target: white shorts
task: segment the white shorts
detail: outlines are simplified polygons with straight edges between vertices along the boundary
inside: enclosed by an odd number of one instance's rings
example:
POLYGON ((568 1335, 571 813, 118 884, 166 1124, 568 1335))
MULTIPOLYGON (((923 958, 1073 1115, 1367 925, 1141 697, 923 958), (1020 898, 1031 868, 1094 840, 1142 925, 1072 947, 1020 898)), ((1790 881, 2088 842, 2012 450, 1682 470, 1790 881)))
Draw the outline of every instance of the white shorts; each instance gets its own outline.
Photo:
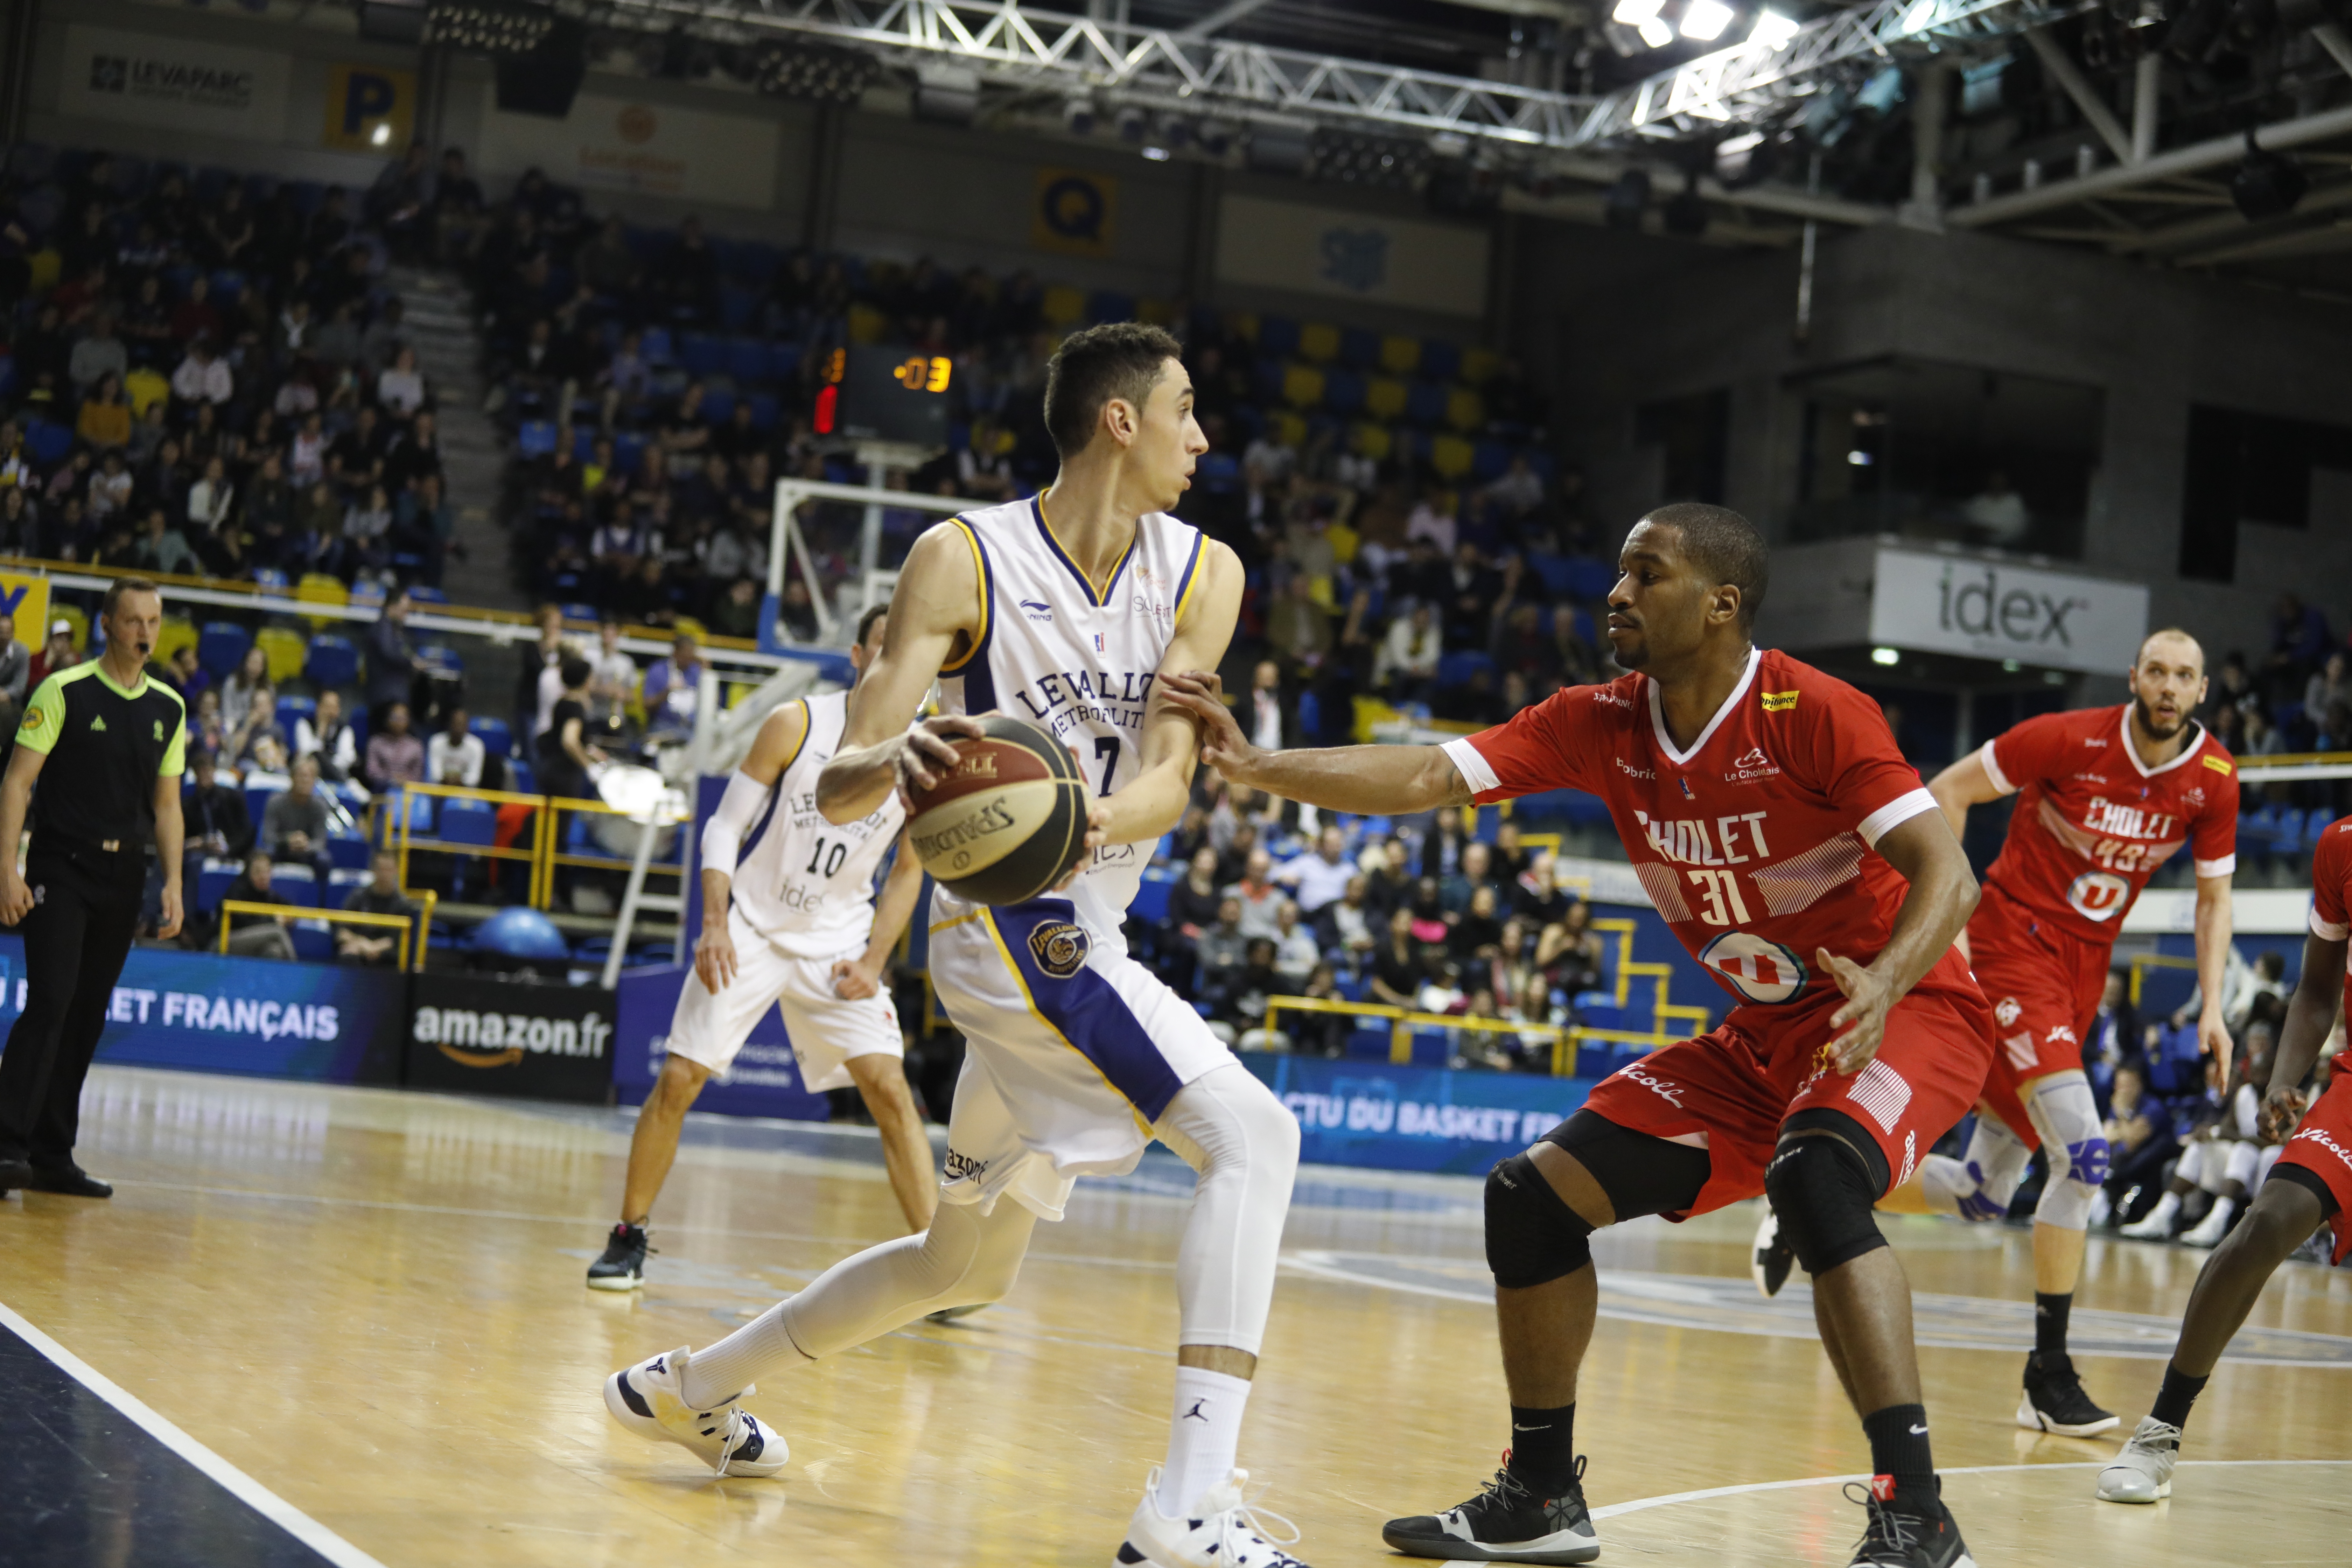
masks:
POLYGON ((1044 1219, 1059 1220, 1076 1175, 1131 1171, 1154 1136, 1152 1126, 1181 1088, 1234 1058, 1192 1007, 1124 952, 1108 952, 1091 941, 1066 900, 1037 900, 1023 905, 955 912, 930 930, 930 973, 940 1000, 969 1045, 950 1122, 941 1199, 989 1210, 1006 1193, 1044 1219))
POLYGON ((739 962, 736 975, 720 993, 711 994, 698 973, 688 973, 676 1008, 666 1050, 724 1076, 765 1010, 772 1004, 779 1008, 803 1087, 813 1092, 848 1087, 853 1083, 846 1064, 852 1058, 885 1054, 903 1059, 905 1044, 887 988, 864 1000, 844 1000, 835 992, 831 972, 837 958, 861 956, 865 945, 830 959, 808 959, 786 953, 746 922, 739 910, 730 910, 729 927, 739 962))

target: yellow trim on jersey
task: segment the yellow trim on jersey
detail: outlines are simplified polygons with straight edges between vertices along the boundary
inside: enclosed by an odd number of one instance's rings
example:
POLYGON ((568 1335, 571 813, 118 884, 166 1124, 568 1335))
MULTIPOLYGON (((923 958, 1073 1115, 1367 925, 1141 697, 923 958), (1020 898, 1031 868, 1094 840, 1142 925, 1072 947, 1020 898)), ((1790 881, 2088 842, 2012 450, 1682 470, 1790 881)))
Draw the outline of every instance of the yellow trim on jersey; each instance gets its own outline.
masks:
POLYGON ((1115 564, 1104 587, 1099 593, 1055 534, 1044 503, 1048 491, 1040 493, 1034 500, 1036 515, 1049 547, 1079 581, 1093 607, 1105 607, 1120 575, 1139 545, 1141 531, 1139 520, 1130 543, 1115 564))
POLYGON ((803 731, 790 755, 780 767, 778 777, 780 781, 804 752, 814 726, 813 713, 806 697, 793 701, 803 710, 803 731))
POLYGON ((1181 627, 1191 596, 1202 575, 1202 556, 1205 552, 1206 534, 1196 530, 1195 543, 1183 577, 1172 613, 1171 626, 1171 631, 1181 627))
POLYGON ((1100 1067, 1076 1047, 1037 1007, 1028 985, 993 920, 992 911, 984 908, 978 912, 1033 1017, 1057 1040, 1084 1061, 1129 1110, 1139 1128, 1149 1136, 1152 1131, 1151 1126, 1124 1092, 1104 1074, 1100 1067))
POLYGON ((972 552, 979 584, 980 603, 980 621, 971 647, 962 658, 942 665, 940 673, 943 675, 957 673, 966 668, 986 645, 992 605, 992 585, 985 554, 977 538, 976 531, 965 518, 960 515, 950 519, 950 524, 961 530, 972 552))
POLYGON ((928 929, 929 932, 933 934, 982 919, 984 911, 976 911, 971 913, 931 925, 928 929))

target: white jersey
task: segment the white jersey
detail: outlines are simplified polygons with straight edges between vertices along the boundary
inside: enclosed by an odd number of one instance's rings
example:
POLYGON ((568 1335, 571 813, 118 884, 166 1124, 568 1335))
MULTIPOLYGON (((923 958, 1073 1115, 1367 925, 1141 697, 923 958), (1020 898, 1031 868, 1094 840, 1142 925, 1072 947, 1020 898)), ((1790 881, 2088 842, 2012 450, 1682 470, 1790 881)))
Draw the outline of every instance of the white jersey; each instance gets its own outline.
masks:
MULTIPOLYGON (((963 660, 940 671, 941 710, 957 715, 999 711, 1039 722, 1074 749, 1092 795, 1106 795, 1137 777, 1148 695, 1197 576, 1203 540, 1199 531, 1166 513, 1147 513, 1100 597, 1054 537, 1039 500, 1028 500, 964 513, 952 520, 973 551, 982 581, 982 620, 975 645, 963 660)), ((1066 896, 1095 944, 1124 953, 1120 927, 1153 848, 1150 843, 1101 846, 1066 896)), ((932 917, 935 923, 972 908, 939 889, 932 917)))
POLYGON ((817 773, 838 749, 845 725, 847 692, 838 691, 803 699, 808 726, 800 748, 786 763, 757 820, 743 837, 731 886, 733 908, 782 952, 795 957, 830 959, 861 951, 872 932, 876 869, 899 833, 905 815, 895 789, 877 810, 859 821, 839 826, 824 820, 815 805, 817 773))

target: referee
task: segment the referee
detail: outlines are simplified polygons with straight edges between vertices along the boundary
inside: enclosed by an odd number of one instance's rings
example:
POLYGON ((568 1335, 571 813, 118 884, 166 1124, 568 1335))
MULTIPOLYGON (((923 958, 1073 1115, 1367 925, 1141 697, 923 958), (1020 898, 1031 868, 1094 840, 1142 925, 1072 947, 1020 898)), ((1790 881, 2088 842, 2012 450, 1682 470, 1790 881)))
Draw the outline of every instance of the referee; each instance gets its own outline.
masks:
POLYGON ((107 647, 102 658, 47 675, 28 703, 0 790, 0 923, 22 930, 27 985, 24 1008, 0 1054, 0 1192, 12 1188, 104 1198, 112 1188, 86 1175, 74 1161, 79 1098, 141 912, 151 831, 163 871, 160 937, 173 937, 182 924, 183 827, 180 784, 185 745, 184 704, 173 689, 147 677, 144 666, 161 631, 161 597, 153 583, 125 577, 109 586, 100 614, 107 647), (17 875, 14 857, 30 805, 33 831, 25 873, 17 875))

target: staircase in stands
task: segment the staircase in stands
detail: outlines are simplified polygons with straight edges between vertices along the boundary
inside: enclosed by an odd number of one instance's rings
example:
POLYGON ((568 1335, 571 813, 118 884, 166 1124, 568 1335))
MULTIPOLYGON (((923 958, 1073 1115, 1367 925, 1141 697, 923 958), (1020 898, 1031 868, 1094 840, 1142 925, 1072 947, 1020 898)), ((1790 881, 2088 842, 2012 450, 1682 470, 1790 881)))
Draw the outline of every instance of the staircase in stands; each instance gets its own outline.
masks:
POLYGON ((464 560, 453 552, 445 567, 443 587, 453 603, 516 610, 528 606, 515 588, 509 566, 507 533, 497 514, 505 457, 499 431, 482 407, 485 393, 481 372, 481 345, 461 279, 446 269, 394 266, 385 280, 403 300, 405 331, 436 401, 436 424, 443 457, 447 497, 456 510, 455 540, 465 549, 464 560))

